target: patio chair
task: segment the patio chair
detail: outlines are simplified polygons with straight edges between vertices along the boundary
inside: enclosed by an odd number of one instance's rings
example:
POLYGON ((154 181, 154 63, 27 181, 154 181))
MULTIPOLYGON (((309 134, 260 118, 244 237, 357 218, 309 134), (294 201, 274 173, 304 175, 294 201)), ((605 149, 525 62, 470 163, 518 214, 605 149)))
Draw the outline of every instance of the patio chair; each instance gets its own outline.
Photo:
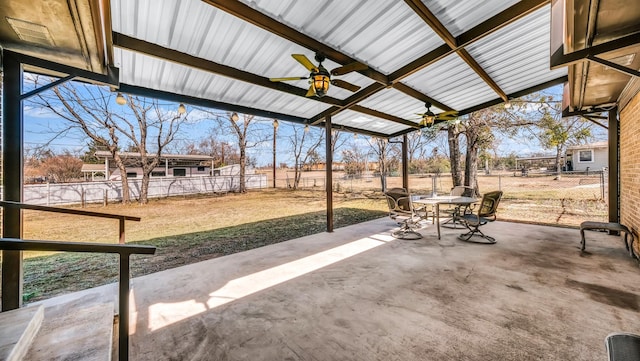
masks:
POLYGON ((640 335, 629 333, 613 333, 606 336, 605 342, 609 361, 640 361, 640 335))
POLYGON ((405 188, 392 188, 384 193, 389 207, 389 214, 390 218, 397 222, 401 227, 400 229, 392 232, 392 237, 403 239, 419 239, 423 236, 415 230, 421 227, 418 223, 422 218, 416 211, 411 200, 411 195, 405 188))
POLYGON ((471 239, 474 236, 478 236, 487 241, 478 243, 485 243, 492 244, 496 243, 495 238, 484 234, 480 229, 480 227, 490 222, 495 221, 497 208, 501 199, 503 193, 501 190, 485 193, 480 204, 476 207, 476 211, 471 213, 467 213, 460 216, 458 220, 469 229, 469 232, 458 236, 459 240, 477 242, 471 239))

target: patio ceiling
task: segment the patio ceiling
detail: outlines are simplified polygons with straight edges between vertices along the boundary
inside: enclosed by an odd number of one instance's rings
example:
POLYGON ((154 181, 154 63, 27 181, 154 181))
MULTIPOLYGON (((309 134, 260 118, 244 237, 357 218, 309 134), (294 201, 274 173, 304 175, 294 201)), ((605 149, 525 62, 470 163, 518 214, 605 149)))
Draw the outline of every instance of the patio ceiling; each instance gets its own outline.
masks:
MULTIPOLYGON (((0 21, 0 42, 4 49, 110 77, 105 80, 120 91, 321 126, 326 116, 332 116, 332 127, 380 137, 397 136, 417 129, 427 101, 435 113, 454 110, 461 115, 567 80, 567 68, 549 69, 551 1, 539 0, 508 1, 500 0, 483 1, 482 5, 454 0, 358 1, 301 1, 169 0, 37 1, 9 0, 0 5, 0 11, 8 15, 0 21), (340 79, 361 87, 356 93, 332 85, 325 97, 306 97, 308 81, 270 82, 271 77, 306 76, 309 72, 289 55, 302 53, 312 60, 316 51, 326 55, 325 68, 331 69, 356 61, 367 65, 368 69, 341 75, 340 79)), ((74 72, 48 63, 26 62, 25 69, 60 76, 74 72)), ((80 78, 103 82, 88 75, 80 78)))
POLYGON ((566 0, 564 4, 560 2, 556 5, 565 15, 563 30, 560 22, 554 25, 552 40, 558 35, 558 40, 552 51, 552 67, 567 67, 569 80, 565 87, 565 114, 581 114, 596 113, 610 109, 618 103, 623 108, 629 99, 625 99, 625 93, 632 96, 640 87, 640 22, 640 2, 624 0, 566 0), (624 89, 636 89, 627 92, 624 89))

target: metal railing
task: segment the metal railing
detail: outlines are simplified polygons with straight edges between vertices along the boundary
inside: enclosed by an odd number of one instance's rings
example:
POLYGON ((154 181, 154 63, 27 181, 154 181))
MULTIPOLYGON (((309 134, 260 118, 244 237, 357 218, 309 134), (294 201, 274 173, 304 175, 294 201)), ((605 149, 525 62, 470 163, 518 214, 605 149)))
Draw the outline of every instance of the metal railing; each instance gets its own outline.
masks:
POLYGON ((139 222, 142 218, 131 216, 121 215, 106 213, 81 210, 63 208, 46 206, 34 205, 10 201, 0 201, 0 207, 11 208, 16 208, 33 210, 49 212, 70 214, 75 215, 88 216, 102 218, 119 219, 119 244, 125 244, 125 221, 134 221, 139 222))
POLYGON ((130 271, 129 267, 130 255, 135 254, 154 254, 157 247, 149 246, 139 246, 115 244, 104 244, 50 241, 22 240, 11 238, 0 238, 0 250, 23 251, 46 251, 69 252, 98 253, 115 253, 119 254, 119 288, 118 299, 119 309, 118 313, 119 317, 119 322, 118 327, 119 331, 118 348, 119 360, 124 361, 128 360, 129 339, 129 283, 130 271))
POLYGON ((130 254, 155 254, 156 246, 143 246, 125 245, 125 220, 140 221, 142 218, 130 216, 46 206, 33 205, 10 201, 0 201, 0 207, 25 209, 49 212, 115 219, 119 220, 119 244, 107 244, 51 241, 29 240, 24 240, 13 238, 0 238, 0 250, 15 251, 46 251, 94 253, 119 253, 119 291, 118 295, 119 309, 119 360, 124 361, 128 360, 128 350, 129 302, 130 254))

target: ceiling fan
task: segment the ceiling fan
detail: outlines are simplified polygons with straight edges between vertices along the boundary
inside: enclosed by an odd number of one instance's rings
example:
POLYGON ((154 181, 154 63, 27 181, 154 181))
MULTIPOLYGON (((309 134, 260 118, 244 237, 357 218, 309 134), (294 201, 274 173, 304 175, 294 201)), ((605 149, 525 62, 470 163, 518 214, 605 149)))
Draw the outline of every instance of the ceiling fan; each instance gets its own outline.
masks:
POLYGON ((421 113, 416 113, 416 115, 420 116, 420 126, 430 126, 434 124, 436 120, 446 121, 456 119, 458 116, 458 112, 454 110, 448 111, 443 112, 438 114, 437 115, 430 110, 432 104, 428 102, 424 104, 428 111, 421 113))
POLYGON ((322 66, 322 62, 326 59, 322 53, 315 53, 315 59, 318 63, 317 67, 303 54, 292 54, 292 57, 305 67, 311 73, 306 77, 292 77, 270 78, 270 81, 275 82, 288 81, 295 80, 310 79, 310 86, 306 97, 315 96, 321 97, 327 94, 329 83, 356 93, 361 87, 339 79, 331 79, 331 76, 337 76, 349 73, 354 71, 365 70, 368 66, 358 62, 354 62, 331 70, 330 72, 322 66))

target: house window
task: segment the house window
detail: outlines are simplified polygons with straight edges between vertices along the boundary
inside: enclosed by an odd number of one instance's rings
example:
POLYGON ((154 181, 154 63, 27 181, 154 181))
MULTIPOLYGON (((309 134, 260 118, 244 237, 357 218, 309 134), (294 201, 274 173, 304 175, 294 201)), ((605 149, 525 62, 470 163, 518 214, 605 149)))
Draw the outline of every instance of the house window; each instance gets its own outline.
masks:
POLYGON ((137 173, 135 172, 128 172, 126 174, 128 179, 129 178, 135 178, 137 177, 137 173))
POLYGON ((593 150, 582 150, 580 151, 579 152, 579 162, 593 162, 593 150))
POLYGON ((185 177, 186 175, 186 169, 182 169, 177 168, 173 169, 173 176, 176 177, 185 177))
POLYGON ((205 167, 203 166, 198 166, 197 169, 198 172, 203 172, 205 171, 205 167))
POLYGON ((151 176, 154 177, 165 177, 166 175, 165 171, 152 171, 151 176))

